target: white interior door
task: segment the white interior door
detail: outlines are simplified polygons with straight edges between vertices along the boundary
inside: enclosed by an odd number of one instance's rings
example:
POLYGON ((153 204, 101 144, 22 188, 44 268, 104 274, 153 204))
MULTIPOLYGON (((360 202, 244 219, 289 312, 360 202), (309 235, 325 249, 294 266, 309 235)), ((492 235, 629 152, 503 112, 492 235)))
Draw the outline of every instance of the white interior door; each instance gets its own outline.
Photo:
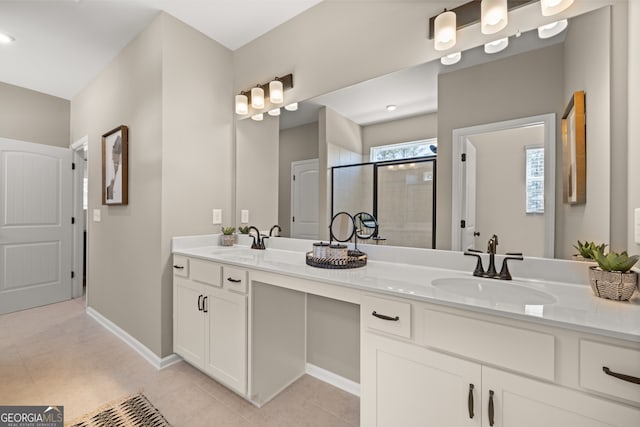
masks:
POLYGON ((291 238, 318 239, 319 235, 319 160, 316 159, 292 162, 291 173, 291 210, 292 214, 291 223, 291 238))
POLYGON ((465 160, 463 168, 463 180, 464 184, 463 189, 463 200, 464 200, 462 217, 465 222, 465 227, 462 227, 462 250, 475 248, 476 218, 476 207, 477 163, 476 147, 468 140, 466 140, 465 147, 465 160))
POLYGON ((0 314, 71 299, 72 229, 72 153, 69 149, 0 138, 0 314))

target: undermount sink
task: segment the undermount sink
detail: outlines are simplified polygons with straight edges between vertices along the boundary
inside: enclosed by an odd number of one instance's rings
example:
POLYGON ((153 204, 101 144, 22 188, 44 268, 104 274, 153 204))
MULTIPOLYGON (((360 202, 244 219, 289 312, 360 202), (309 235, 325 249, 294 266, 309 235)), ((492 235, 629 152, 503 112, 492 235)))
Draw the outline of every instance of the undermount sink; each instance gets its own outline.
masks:
POLYGON ((431 282, 433 286, 443 291, 460 296, 465 297, 488 301, 495 303, 530 305, 542 305, 555 303, 557 298, 545 292, 519 285, 511 281, 504 281, 500 280, 476 278, 473 278, 446 278, 436 279, 431 282))

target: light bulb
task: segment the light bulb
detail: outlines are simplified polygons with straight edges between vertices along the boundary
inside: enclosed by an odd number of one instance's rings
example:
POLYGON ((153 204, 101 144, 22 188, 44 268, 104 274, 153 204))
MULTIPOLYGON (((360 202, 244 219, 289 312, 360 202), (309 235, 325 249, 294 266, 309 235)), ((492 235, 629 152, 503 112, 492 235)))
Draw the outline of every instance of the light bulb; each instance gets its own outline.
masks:
POLYGON ((251 89, 251 104, 253 108, 260 109, 264 108, 264 90, 260 87, 255 87, 251 89))
POLYGON ((249 114, 248 113, 248 100, 247 96, 243 94, 240 94, 235 96, 235 110, 236 114, 243 115, 249 114))
POLYGON ((283 85, 281 81, 277 80, 274 80, 269 83, 269 98, 271 103, 275 105, 282 104, 284 100, 283 95, 283 85))
POLYGON ((456 14, 451 11, 445 11, 436 17, 434 23, 434 48, 437 50, 446 50, 452 47, 456 44, 456 14))
POLYGON ((574 0, 542 0, 540 1, 542 16, 551 16, 559 13, 563 11, 573 4, 574 0))
POLYGON ((481 32, 484 34, 494 34, 506 27, 508 20, 507 0, 482 0, 481 5, 481 32))

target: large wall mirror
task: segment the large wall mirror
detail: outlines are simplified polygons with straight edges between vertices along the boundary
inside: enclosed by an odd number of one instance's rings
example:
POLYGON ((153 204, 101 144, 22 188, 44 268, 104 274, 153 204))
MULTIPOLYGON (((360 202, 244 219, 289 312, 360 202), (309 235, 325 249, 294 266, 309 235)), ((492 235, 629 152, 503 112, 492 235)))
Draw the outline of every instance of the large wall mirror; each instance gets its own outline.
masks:
MULTIPOLYGON (((436 60, 299 103, 298 111, 283 111, 279 117, 265 116, 264 121, 240 120, 236 122, 236 225, 241 225, 241 210, 249 210, 249 223, 265 231, 275 224, 282 225, 282 236, 327 239, 331 205, 331 167, 369 162, 372 147, 437 138, 436 249, 462 248, 453 231, 459 225, 455 204, 468 203, 457 184, 453 185, 454 130, 549 114, 558 118, 574 90, 585 90, 587 109, 587 204, 573 207, 562 204, 561 174, 546 186, 555 187, 557 193, 545 202, 552 217, 541 221, 554 225, 540 235, 541 242, 528 242, 520 248, 516 239, 509 251, 523 251, 529 256, 569 258, 576 239, 609 242, 609 205, 597 199, 609 200, 610 168, 608 161, 597 160, 609 158, 611 133, 610 125, 611 9, 606 7, 570 19, 567 30, 552 38, 541 40, 535 30, 510 39, 508 49, 490 56, 480 47, 463 52, 462 61, 447 67, 436 60)), ((551 149, 544 136, 553 135, 560 141, 557 119, 555 125, 543 122, 542 127, 526 136, 528 142, 522 145, 522 135, 489 135, 489 141, 481 141, 482 136, 473 137, 474 145, 483 149, 483 168, 493 163, 509 165, 523 185, 501 186, 501 172, 485 173, 488 178, 476 194, 475 208, 485 211, 493 195, 498 194, 507 204, 511 203, 531 219, 541 218, 534 208, 529 212, 522 201, 526 196, 527 155, 534 156, 533 148, 551 149)), ((483 237, 494 234, 492 222, 487 220, 480 236, 467 245, 483 249, 483 237)), ((555 153, 545 153, 548 159, 555 159, 555 172, 561 162, 560 144, 556 144, 555 153)), ((355 197, 366 193, 358 190, 362 174, 354 174, 353 189, 355 197)), ((499 221, 513 221, 506 217, 499 221)))

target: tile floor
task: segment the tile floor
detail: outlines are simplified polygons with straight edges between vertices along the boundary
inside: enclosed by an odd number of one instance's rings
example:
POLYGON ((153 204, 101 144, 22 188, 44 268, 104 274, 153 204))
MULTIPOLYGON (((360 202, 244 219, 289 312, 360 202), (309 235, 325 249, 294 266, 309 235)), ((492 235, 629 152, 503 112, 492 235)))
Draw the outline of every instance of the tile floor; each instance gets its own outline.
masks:
POLYGON ((133 350, 87 315, 84 310, 84 298, 69 301, 0 316, 0 405, 64 405, 66 421, 70 421, 111 401, 142 391, 174 426, 241 426, 357 426, 359 422, 359 398, 306 375, 262 408, 258 409, 189 365, 182 362, 159 371, 154 368, 133 350))

